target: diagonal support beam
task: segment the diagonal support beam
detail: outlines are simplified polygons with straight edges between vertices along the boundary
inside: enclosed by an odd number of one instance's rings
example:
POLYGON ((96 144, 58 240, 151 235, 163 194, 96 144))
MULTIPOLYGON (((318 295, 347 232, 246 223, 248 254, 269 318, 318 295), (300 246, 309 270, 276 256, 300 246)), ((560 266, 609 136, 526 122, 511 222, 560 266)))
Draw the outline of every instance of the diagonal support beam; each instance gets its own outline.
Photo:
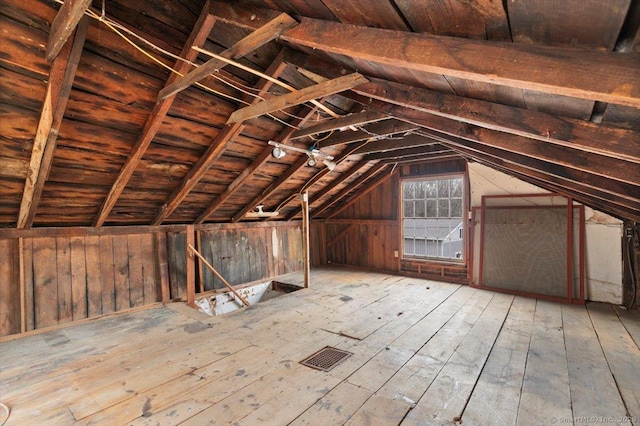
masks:
POLYGON ((307 155, 303 155, 294 163, 281 175, 248 204, 237 213, 236 213, 232 219, 233 222, 237 222, 244 217, 246 213, 254 208, 264 200, 285 182, 302 167, 306 165, 307 161, 307 155))
POLYGON ((325 148, 331 146, 348 144, 377 137, 381 140, 396 134, 412 132, 420 127, 414 124, 396 120, 386 120, 382 122, 375 123, 360 130, 354 131, 344 131, 334 135, 318 143, 318 148, 325 148))
POLYGON ((295 91, 237 110, 229 118, 226 124, 241 122, 262 115, 281 110, 313 100, 350 89, 357 85, 369 82, 364 76, 358 73, 354 73, 349 75, 344 76, 295 91))
POLYGON ((385 173, 384 171, 388 164, 381 164, 382 173, 376 173, 375 177, 367 181, 365 185, 353 196, 349 199, 341 206, 336 209, 329 214, 326 218, 327 219, 334 217, 347 208, 359 199, 374 189, 383 182, 391 177, 392 173, 385 173))
POLYGON ((370 83, 358 86, 354 91, 360 95, 356 100, 366 104, 374 100, 386 102, 489 129, 563 146, 634 162, 640 164, 640 149, 638 145, 630 142, 640 140, 640 133, 636 131, 580 120, 561 117, 542 112, 441 93, 427 89, 414 87, 382 80, 374 80, 370 83))
POLYGON ((338 202, 345 197, 345 196, 371 178, 383 169, 387 165, 380 163, 376 164, 370 169, 361 175, 348 186, 344 188, 320 206, 313 211, 312 218, 318 217, 321 213, 329 208, 338 202))
MULTIPOLYGON (((254 173, 258 169, 266 163, 272 152, 272 146, 267 145, 254 161, 238 176, 234 180, 198 218, 194 223, 201 224, 226 202, 226 200, 236 192, 254 173)), ((295 128, 301 125, 313 116, 318 108, 312 108, 304 107, 303 112, 296 114, 300 117, 295 119, 291 126, 282 131, 275 141, 282 143, 286 143, 295 131, 295 128)))
MULTIPOLYGON (((178 187, 177 186, 173 192, 161 207, 157 215, 151 225, 160 225, 180 204, 205 175, 213 162, 217 160, 223 153, 230 142, 241 133, 245 126, 243 123, 235 123, 225 125, 205 152, 190 170, 178 187)), ((280 52, 269 67, 267 71, 269 75, 277 77, 285 70, 286 65, 280 52)), ((252 102, 259 102, 261 97, 264 96, 273 84, 270 80, 263 79, 258 82, 256 88, 259 90, 258 97, 254 98, 252 102)))
POLYGON ((344 128, 348 128, 354 126, 360 126, 379 121, 392 118, 388 116, 374 111, 367 111, 359 113, 352 114, 336 119, 329 119, 313 126, 298 130, 292 135, 291 140, 320 133, 322 133, 344 128))
MULTIPOLYGON (((298 22, 285 13, 281 14, 247 36, 230 48, 221 53, 220 56, 230 59, 237 59, 242 57, 273 40, 279 36, 283 31, 297 25, 298 22)), ((161 100, 176 94, 228 64, 221 60, 213 58, 202 65, 188 73, 160 91, 158 99, 161 100)))
MULTIPOLYGON (((136 142, 131 151, 117 178, 100 208, 92 226, 98 227, 103 225, 139 164, 144 154, 157 133, 175 98, 175 97, 157 101, 151 111, 136 142)), ((181 52, 180 56, 190 61, 194 60, 198 54, 191 47, 195 45, 203 45, 212 29, 216 19, 210 9, 211 3, 207 0, 193 29, 181 52)), ((181 60, 177 60, 174 66, 175 70, 182 74, 188 70, 190 65, 181 60)), ((177 78, 177 74, 170 74, 165 86, 172 84, 177 78)))
MULTIPOLYGON (((367 160, 361 160, 337 178, 333 180, 330 184, 326 185, 323 189, 317 192, 310 198, 309 202, 309 206, 316 202, 334 189, 355 174, 355 173, 370 162, 367 160)), ((291 220, 301 212, 301 207, 299 207, 294 210, 287 216, 286 220, 291 220)))
POLYGON ((57 56, 53 59, 41 114, 33 144, 32 154, 23 192, 17 223, 17 228, 28 228, 32 226, 43 189, 52 165, 59 130, 62 122, 85 41, 89 24, 89 17, 81 20, 74 37, 65 44, 57 56))
POLYGON ((603 52, 546 46, 482 41, 363 27, 307 18, 303 18, 300 24, 282 34, 281 39, 301 48, 315 49, 330 54, 344 55, 356 61, 368 61, 373 66, 389 66, 418 71, 456 77, 468 80, 548 93, 630 106, 640 108, 640 57, 636 55, 624 55, 614 52, 603 52))
POLYGON ((65 0, 55 17, 52 23, 47 44, 46 55, 46 60, 51 63, 60 52, 67 41, 76 28, 83 16, 86 10, 90 7, 92 0, 65 0))
POLYGON ((416 134, 412 134, 399 140, 391 139, 384 139, 372 142, 355 151, 354 154, 361 154, 380 153, 400 150, 410 148, 433 145, 434 141, 416 134))
MULTIPOLYGON (((309 189, 319 181, 331 171, 327 168, 324 168, 318 172, 298 189, 294 192, 300 194, 304 191, 309 189)), ((337 165, 344 161, 347 158, 352 155, 354 151, 366 145, 370 141, 362 141, 355 145, 346 149, 342 151, 338 157, 335 158, 334 161, 337 165)), ((290 196, 283 202, 282 207, 292 201, 290 196)))

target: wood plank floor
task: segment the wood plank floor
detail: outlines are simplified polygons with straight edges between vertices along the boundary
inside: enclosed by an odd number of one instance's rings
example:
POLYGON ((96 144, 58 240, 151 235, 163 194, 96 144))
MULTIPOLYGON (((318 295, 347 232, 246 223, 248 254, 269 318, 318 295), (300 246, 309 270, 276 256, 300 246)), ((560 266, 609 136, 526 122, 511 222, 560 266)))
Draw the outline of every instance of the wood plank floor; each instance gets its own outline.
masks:
MULTIPOLYGON (((615 424, 640 424, 640 315, 603 304, 569 306, 485 291, 457 285, 340 268, 313 270, 311 289, 300 290, 220 317, 210 317, 179 304, 159 306, 0 343, 0 400, 12 409, 7 425, 41 424, 168 425, 178 424, 306 425, 397 425, 462 424, 466 425, 615 424), (300 365, 299 360, 328 345, 349 351, 354 355, 329 372, 322 372, 300 365)), ((299 284, 301 277, 294 274, 278 280, 299 284)))

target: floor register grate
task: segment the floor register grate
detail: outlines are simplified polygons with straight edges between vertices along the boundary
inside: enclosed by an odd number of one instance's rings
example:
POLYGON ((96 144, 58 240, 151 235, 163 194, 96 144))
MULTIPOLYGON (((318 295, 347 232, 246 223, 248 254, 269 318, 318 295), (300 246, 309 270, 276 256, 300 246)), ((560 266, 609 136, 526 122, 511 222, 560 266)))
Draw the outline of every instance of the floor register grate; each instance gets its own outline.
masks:
POLYGON ((300 363, 306 366, 323 371, 329 371, 348 358, 353 355, 353 353, 332 347, 327 346, 303 360, 300 363))

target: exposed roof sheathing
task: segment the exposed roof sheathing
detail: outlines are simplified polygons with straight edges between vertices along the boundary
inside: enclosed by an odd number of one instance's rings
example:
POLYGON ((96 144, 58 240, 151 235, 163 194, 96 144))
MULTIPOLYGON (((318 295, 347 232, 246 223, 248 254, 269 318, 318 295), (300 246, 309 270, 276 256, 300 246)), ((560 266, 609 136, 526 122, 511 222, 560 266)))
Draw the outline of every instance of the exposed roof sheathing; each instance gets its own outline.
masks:
POLYGON ((347 202, 353 188, 377 182, 397 164, 462 158, 477 161, 621 218, 640 221, 640 3, 630 0, 502 1, 488 0, 378 0, 374 1, 290 0, 203 1, 193 0, 94 1, 83 15, 86 3, 67 0, 63 14, 60 1, 4 0, 0 4, 0 227, 93 226, 246 221, 245 213, 264 203, 264 211, 280 210, 279 221, 298 216, 297 193, 309 190, 312 218, 328 217, 347 202), (270 140, 304 149, 315 148, 338 161, 336 170, 308 166, 306 154, 291 150, 282 158, 272 158, 270 140), (206 61, 210 70, 193 74, 206 61), (77 28, 68 35, 63 26, 77 28))

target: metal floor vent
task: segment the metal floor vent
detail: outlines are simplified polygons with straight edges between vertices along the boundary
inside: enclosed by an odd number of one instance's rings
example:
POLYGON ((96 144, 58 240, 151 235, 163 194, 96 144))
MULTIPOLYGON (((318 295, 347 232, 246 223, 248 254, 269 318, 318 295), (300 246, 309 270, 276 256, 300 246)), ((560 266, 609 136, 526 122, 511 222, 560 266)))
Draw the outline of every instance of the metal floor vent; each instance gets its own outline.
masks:
POLYGON ((323 371, 329 371, 344 360, 353 355, 353 353, 335 348, 327 346, 303 360, 300 363, 306 366, 323 371))

